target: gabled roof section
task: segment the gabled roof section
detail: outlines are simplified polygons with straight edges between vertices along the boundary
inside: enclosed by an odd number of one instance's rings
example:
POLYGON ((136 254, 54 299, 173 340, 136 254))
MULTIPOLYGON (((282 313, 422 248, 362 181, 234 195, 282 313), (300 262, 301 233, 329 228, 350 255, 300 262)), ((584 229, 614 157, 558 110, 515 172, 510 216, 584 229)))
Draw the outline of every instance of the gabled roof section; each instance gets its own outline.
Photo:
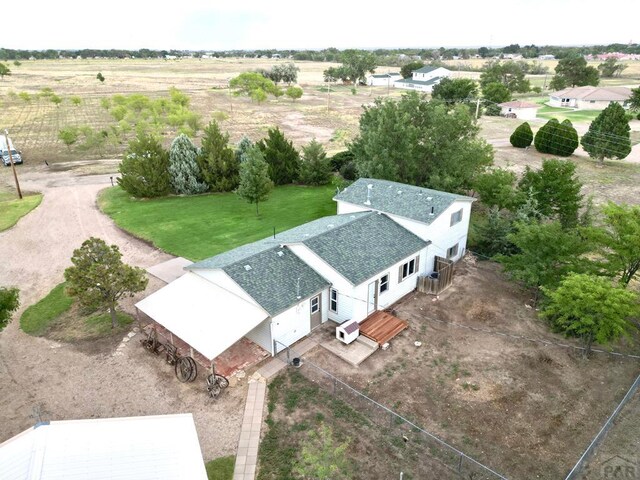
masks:
POLYGON ((500 103, 497 105, 501 107, 516 108, 538 108, 541 106, 539 104, 523 101, 511 101, 507 102, 500 103))
POLYGON ((414 73, 429 73, 438 69, 438 68, 442 68, 444 67, 430 66, 425 66, 411 72, 414 73))
POLYGON ((401 79, 403 80, 398 80, 394 83, 400 83, 420 85, 427 86, 434 85, 440 82, 444 77, 434 77, 428 80, 415 80, 411 78, 401 79))
POLYGON ((330 283, 288 249, 276 246, 239 260, 222 268, 225 273, 230 277, 260 305, 272 317, 276 316, 306 298, 328 287, 330 283))
POLYGON ((418 237, 385 215, 367 211, 366 214, 353 221, 319 235, 307 239, 303 243, 334 269, 354 285, 358 285, 403 259, 418 252, 429 244, 418 237))
POLYGON ((342 201, 369 209, 410 219, 429 225, 441 214, 456 201, 475 201, 475 198, 384 180, 360 178, 333 198, 337 201, 342 201), (368 197, 368 185, 372 186, 368 197))
POLYGON ((606 101, 623 101, 628 100, 631 96, 631 89, 624 87, 601 87, 584 86, 580 87, 573 87, 551 93, 549 96, 563 98, 574 98, 583 100, 606 101))

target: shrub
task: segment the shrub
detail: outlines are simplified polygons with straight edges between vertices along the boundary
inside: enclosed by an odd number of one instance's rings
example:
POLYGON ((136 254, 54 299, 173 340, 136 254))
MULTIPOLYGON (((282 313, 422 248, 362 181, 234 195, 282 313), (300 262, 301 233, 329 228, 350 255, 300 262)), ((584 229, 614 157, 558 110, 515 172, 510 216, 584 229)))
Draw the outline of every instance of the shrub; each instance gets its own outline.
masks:
POLYGON ((358 179, 358 174, 356 165, 354 161, 350 161, 342 166, 340 173, 342 177, 346 180, 352 181, 358 179))
POLYGON ((528 122, 524 122, 519 126, 515 129, 510 138, 510 142, 514 147, 519 148, 526 148, 530 146, 533 140, 533 133, 530 126, 528 122))
POLYGON ((266 161, 269 166, 269 175, 274 184, 279 185, 287 184, 295 182, 298 178, 299 174, 300 162, 299 154, 295 149, 291 141, 286 139, 283 132, 276 127, 268 130, 268 137, 258 142, 257 145, 263 153, 266 161))
POLYGON ((120 177, 117 182, 123 189, 135 197, 144 198, 157 197, 167 195, 171 190, 170 176, 168 171, 169 157, 168 153, 154 136, 146 135, 138 135, 130 144, 126 155, 119 167, 120 177))
POLYGON ((314 140, 302 149, 302 156, 300 170, 300 181, 305 184, 310 185, 325 185, 329 183, 331 178, 331 168, 325 152, 321 144, 314 140))
POLYGON ((501 112, 501 107, 495 104, 489 104, 487 105, 486 105, 484 110, 484 114, 488 116, 500 116, 501 112))
POLYGON ((332 171, 339 172, 343 166, 347 163, 354 161, 354 156, 352 152, 348 150, 344 150, 346 151, 339 152, 334 155, 330 158, 330 164, 332 171))

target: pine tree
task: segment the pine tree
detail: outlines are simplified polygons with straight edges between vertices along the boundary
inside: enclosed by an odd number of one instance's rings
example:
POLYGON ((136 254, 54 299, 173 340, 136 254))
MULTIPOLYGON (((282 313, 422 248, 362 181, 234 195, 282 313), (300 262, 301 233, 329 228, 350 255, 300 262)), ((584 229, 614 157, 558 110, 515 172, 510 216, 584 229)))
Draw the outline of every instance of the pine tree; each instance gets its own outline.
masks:
POLYGON ((330 162, 321 144, 314 139, 306 146, 302 150, 302 157, 300 169, 300 179, 301 183, 309 185, 325 185, 329 183, 331 179, 331 169, 330 162))
POLYGON ((211 191, 216 192, 221 192, 232 191, 238 186, 239 178, 239 163, 232 148, 229 147, 229 134, 222 134, 216 121, 212 120, 204 130, 204 135, 200 152, 197 158, 197 162, 200 167, 204 181, 209 185, 211 191))
POLYGON ((141 134, 131 141, 127 152, 119 168, 120 176, 117 181, 123 189, 135 197, 146 198, 165 196, 171 192, 171 181, 169 173, 169 155, 156 138, 150 135, 141 134))
POLYGON ((269 175, 274 184, 279 185, 289 184, 295 182, 299 176, 300 161, 299 154, 293 146, 292 142, 286 139, 282 131, 277 128, 268 129, 268 137, 256 143, 264 155, 266 161, 269 166, 269 175))
POLYGON ((585 151, 593 158, 598 160, 602 166, 605 158, 622 160, 627 157, 631 151, 630 132, 630 128, 625 111, 622 106, 612 101, 596 118, 591 124, 588 131, 582 138, 581 143, 585 151))
POLYGON ((533 134, 530 126, 527 121, 518 126, 512 134, 510 138, 510 142, 514 147, 521 148, 526 148, 530 146, 533 140, 533 134))
POLYGON ((188 195, 202 193, 208 190, 208 185, 200 180, 201 175, 200 170, 196 161, 197 155, 197 148, 187 135, 181 134, 172 141, 169 156, 169 165, 168 169, 171 177, 171 183, 175 192, 180 195, 188 195))
POLYGON ((238 144, 235 153, 238 164, 239 164, 246 160, 246 152, 255 145, 248 137, 244 136, 243 137, 238 144))
POLYGON ((267 200, 270 193, 274 186, 273 182, 270 180, 268 172, 269 167, 260 149, 254 146, 246 152, 246 159, 240 166, 240 183, 236 193, 241 197, 251 203, 256 203, 256 215, 259 215, 259 202, 263 202, 267 200))

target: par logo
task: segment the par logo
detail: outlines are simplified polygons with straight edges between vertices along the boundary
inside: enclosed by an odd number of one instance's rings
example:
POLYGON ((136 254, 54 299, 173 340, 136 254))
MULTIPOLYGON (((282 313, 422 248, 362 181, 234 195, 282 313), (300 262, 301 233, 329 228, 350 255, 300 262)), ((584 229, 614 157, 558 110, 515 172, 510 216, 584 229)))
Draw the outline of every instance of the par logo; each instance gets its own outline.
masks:
POLYGON ((636 462, 634 462, 627 458, 617 455, 616 455, 603 463, 601 468, 602 478, 609 480, 640 480, 640 468, 636 462))

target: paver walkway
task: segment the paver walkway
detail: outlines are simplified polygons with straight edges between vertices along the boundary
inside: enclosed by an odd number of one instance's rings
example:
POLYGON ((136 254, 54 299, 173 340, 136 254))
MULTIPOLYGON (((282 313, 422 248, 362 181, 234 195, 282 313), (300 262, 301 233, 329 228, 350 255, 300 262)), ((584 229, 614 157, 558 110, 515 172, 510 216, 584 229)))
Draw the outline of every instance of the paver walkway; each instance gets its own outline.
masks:
POLYGON ((262 381, 250 380, 245 407, 243 421, 238 446, 233 479, 236 480, 254 480, 256 471, 258 450, 259 445, 263 411, 266 394, 266 383, 262 381))

